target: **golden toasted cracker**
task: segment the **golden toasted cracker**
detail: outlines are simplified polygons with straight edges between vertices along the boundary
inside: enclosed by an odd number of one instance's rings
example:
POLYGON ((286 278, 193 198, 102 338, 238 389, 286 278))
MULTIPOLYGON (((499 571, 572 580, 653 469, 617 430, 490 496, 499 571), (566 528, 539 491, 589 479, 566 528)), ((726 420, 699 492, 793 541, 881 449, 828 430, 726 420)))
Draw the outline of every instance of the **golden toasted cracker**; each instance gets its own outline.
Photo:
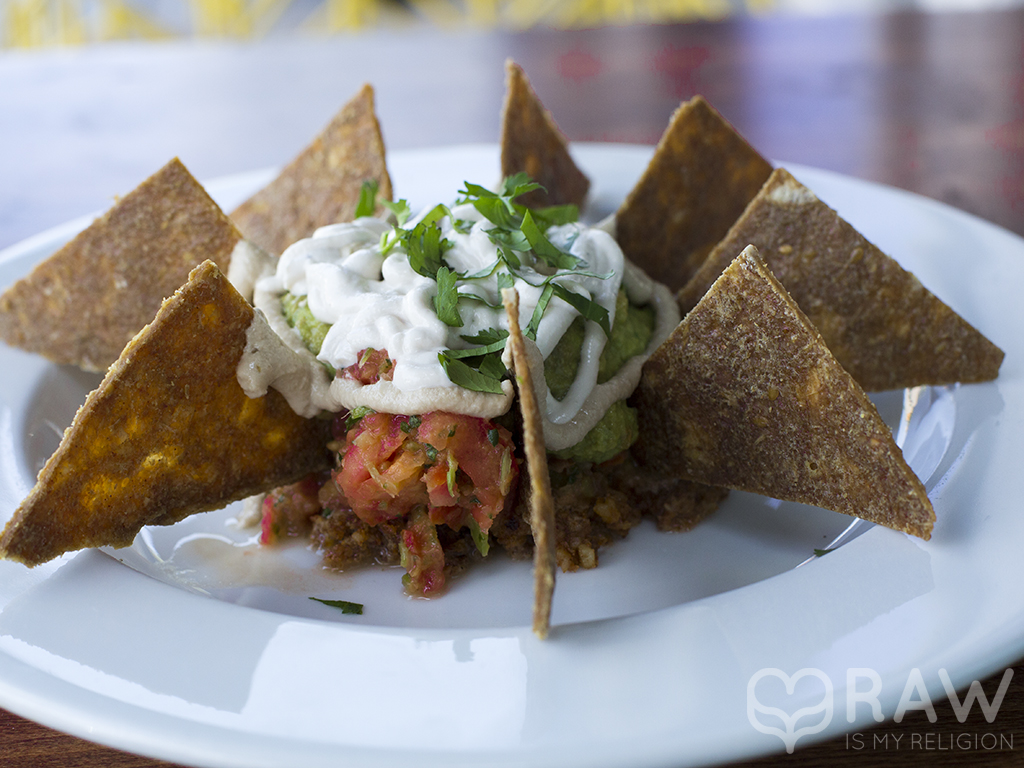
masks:
POLYGON ((57 363, 75 365, 90 371, 105 371, 135 334, 153 318, 163 301, 183 284, 191 270, 208 258, 227 271, 232 252, 242 235, 177 158, 173 159, 0 297, 0 336, 6 343, 44 356, 57 363))
POLYGON ((230 215, 247 238, 271 254, 280 255, 289 245, 312 234, 318 227, 353 220, 363 182, 373 181, 378 184, 378 196, 390 200, 392 193, 391 181, 386 167, 384 142, 374 110, 374 90, 365 84, 358 94, 342 108, 322 132, 273 181, 234 210, 230 215))
POLYGON ((908 467, 889 430, 861 388, 837 362, 818 333, 757 255, 756 248, 749 247, 734 261, 646 365, 635 397, 640 423, 639 454, 648 466, 692 481, 728 487, 838 511, 929 539, 935 515, 922 483, 908 467))
POLYGON ((506 61, 506 92, 501 121, 501 171, 504 178, 523 171, 545 188, 518 197, 518 202, 531 207, 566 204, 582 206, 590 186, 589 180, 576 165, 569 152, 567 141, 533 90, 522 68, 511 60, 506 61))
POLYGON ((242 353, 253 311, 211 261, 195 269, 184 286, 164 303, 153 322, 134 338, 78 413, 57 450, 40 472, 36 485, 0 535, 0 555, 32 566, 81 547, 129 545, 142 526, 167 524, 295 480, 327 464, 328 422, 301 418, 292 411, 283 397, 273 389, 263 398, 249 399, 236 379, 236 365, 242 353))
POLYGON ((982 381, 996 378, 1004 353, 868 240, 785 170, 778 168, 690 282, 677 295, 684 313, 697 303, 718 276, 747 244, 755 245, 766 264, 819 331, 835 357, 865 390, 873 391, 929 384, 982 381))
POLYGON ((548 635, 555 578, 556 559, 554 507, 547 462, 547 455, 543 433, 543 423, 535 393, 528 357, 519 323, 519 295, 514 289, 503 289, 502 298, 509 324, 509 339, 523 422, 523 436, 526 464, 530 479, 530 522, 534 543, 534 563, 535 597, 533 616, 533 631, 542 639, 548 635))
POLYGON ((656 280, 677 291, 684 285, 735 221, 771 174, 772 168, 702 97, 698 96, 681 105, 672 118, 657 147, 649 165, 618 211, 616 217, 616 237, 626 256, 656 280))

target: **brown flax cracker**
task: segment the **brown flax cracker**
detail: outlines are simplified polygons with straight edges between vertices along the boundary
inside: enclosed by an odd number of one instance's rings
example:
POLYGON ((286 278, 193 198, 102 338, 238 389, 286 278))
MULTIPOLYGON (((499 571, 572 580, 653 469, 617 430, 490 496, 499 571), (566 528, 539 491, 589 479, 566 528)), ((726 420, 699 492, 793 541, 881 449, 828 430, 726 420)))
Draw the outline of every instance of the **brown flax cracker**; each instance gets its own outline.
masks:
POLYGON ((83 547, 129 545, 142 526, 173 523, 194 513, 216 509, 232 501, 288 483, 327 465, 325 446, 329 436, 329 423, 298 417, 274 389, 262 398, 248 399, 237 382, 236 370, 254 311, 210 261, 193 270, 186 285, 164 303, 155 319, 129 344, 98 387, 86 400, 55 453, 40 472, 37 483, 0 536, 0 555, 32 565, 83 547))
POLYGON ((547 456, 543 433, 543 424, 534 388, 525 345, 519 322, 519 294, 512 289, 503 289, 502 298, 509 324, 509 337, 523 423, 523 436, 526 465, 530 480, 530 521, 534 542, 534 574, 535 596, 533 616, 533 631, 542 639, 548 635, 555 578, 556 557, 555 550, 555 529, 554 508, 547 462, 547 456))
POLYGON ((506 63, 506 92, 501 121, 501 170, 503 178, 523 171, 545 188, 519 197, 518 202, 531 207, 564 204, 582 205, 589 189, 589 180, 578 168, 570 155, 566 141, 550 114, 538 99, 521 67, 509 59, 506 63))
POLYGON ((163 300, 183 284, 192 269, 208 258, 227 271, 233 248, 242 237, 236 228, 179 160, 175 158, 118 202, 111 209, 0 297, 0 336, 6 343, 44 356, 57 363, 75 365, 89 371, 102 371, 115 361, 126 344, 155 315, 163 300))
POLYGON ((772 171, 771 167, 702 97, 698 96, 681 105, 672 118, 657 147, 649 165, 618 211, 616 218, 616 237, 626 256, 653 278, 675 290, 682 287, 756 194, 772 171))
POLYGON ((751 247, 743 251, 647 363, 635 397, 641 423, 639 452, 650 467, 695 481, 728 487, 842 512, 929 539, 935 515, 922 484, 906 464, 888 428, 862 390, 831 354, 820 336, 751 247))
POLYGON ((835 357, 866 391, 956 382, 976 382, 996 378, 1004 353, 927 289, 917 279, 872 244, 784 169, 777 170, 689 283, 678 294, 682 310, 692 308, 731 260, 748 244, 754 244, 767 265, 819 331, 835 357))
POLYGON ((323 131, 273 181, 234 210, 231 216, 246 237, 272 255, 280 255, 288 245, 311 235, 318 227, 352 220, 364 181, 377 181, 379 197, 390 200, 392 193, 390 178, 386 167, 384 143, 374 109, 374 93, 371 85, 364 85, 358 94, 342 108, 323 131))

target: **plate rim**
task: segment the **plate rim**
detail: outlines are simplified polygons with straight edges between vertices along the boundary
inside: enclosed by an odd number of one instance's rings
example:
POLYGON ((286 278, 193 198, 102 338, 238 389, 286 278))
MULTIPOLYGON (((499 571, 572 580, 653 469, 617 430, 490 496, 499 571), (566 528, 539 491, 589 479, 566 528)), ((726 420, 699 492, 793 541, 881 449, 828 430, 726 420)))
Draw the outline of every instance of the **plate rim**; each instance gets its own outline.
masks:
MULTIPOLYGON (((222 728, 142 709, 152 735, 161 739, 141 738, 146 729, 129 734, 121 721, 83 720, 80 710, 66 705, 74 696, 63 699, 54 708, 54 699, 33 692, 28 683, 43 672, 0 651, 0 704, 13 712, 77 736, 160 759, 175 760, 210 766, 253 765, 253 752, 245 756, 201 753, 182 744, 166 727, 165 718, 184 724, 185 729, 210 729, 210 743, 216 743, 222 728), (12 663, 23 665, 28 672, 10 667, 12 663), (160 743, 159 750, 152 750, 153 743, 160 743)), ((943 215, 967 222, 970 227, 984 227, 1002 237, 1009 235, 1024 252, 1024 238, 972 214, 915 193, 829 171, 782 163, 797 175, 801 172, 832 178, 834 182, 872 189, 881 188, 904 197, 910 204, 931 207, 943 215)), ((46 243, 72 236, 94 219, 97 214, 88 214, 45 231, 0 250, 0 264, 16 259, 46 243)), ((962 682, 982 673, 986 674, 1018 659, 1024 651, 1024 636, 1013 644, 1004 643, 998 648, 987 648, 985 660, 976 655, 974 664, 957 670, 962 682)), ((596 143, 573 144, 575 153, 628 151, 649 154, 654 151, 654 146, 596 143)), ((769 749, 751 748, 749 739, 746 744, 733 745, 733 751, 711 760, 731 760, 781 750, 782 744, 772 744, 769 749)), ((441 150, 482 149, 494 152, 494 144, 474 144, 440 148, 418 148, 393 152, 393 156, 428 154, 441 150)), ((213 189, 245 177, 272 174, 274 169, 262 169, 210 179, 206 184, 213 189)), ((716 595, 686 605, 663 609, 652 613, 678 614, 701 609, 703 605, 720 597, 716 595)), ((416 630, 418 636, 477 636, 481 630, 416 630)), ((372 751, 354 756, 353 765, 385 764, 389 756, 372 751)), ((495 763, 534 764, 539 755, 526 754, 499 756, 495 763)), ((600 631, 599 625, 641 622, 636 616, 598 620, 581 632, 600 631)), ((435 754, 425 764, 455 764, 452 759, 465 761, 466 753, 452 755, 435 754)), ((497 633, 531 643, 526 623, 522 627, 497 633)), ((647 765, 678 760, 679 756, 666 753, 659 755, 651 752, 647 765)), ((891 534, 887 531, 876 529, 865 533, 861 538, 868 542, 891 534)), ((138 706, 108 698, 114 708, 138 713, 138 706)), ((400 629, 366 626, 354 630, 406 634, 400 629)), ((101 695, 78 688, 64 680, 58 684, 82 692, 86 698, 101 695)), ((566 756, 548 755, 543 764, 558 764, 566 756)), ((611 765, 623 755, 606 755, 601 764, 611 765)), ((270 754, 267 762, 255 761, 257 765, 278 765, 270 754)), ((848 731, 867 722, 860 720, 842 729, 848 731)), ((819 735, 818 740, 835 737, 835 731, 819 735)), ((1016 623, 1024 626, 1024 616, 1016 615, 1016 623)), ((244 612, 261 609, 237 607, 244 612)), ((191 594, 190 599, 203 600, 201 596, 191 594)), ((164 590, 175 588, 158 582, 164 590)), ((494 635, 496 630, 488 629, 487 634, 494 635)), ((557 636, 548 642, 558 642, 557 636)))

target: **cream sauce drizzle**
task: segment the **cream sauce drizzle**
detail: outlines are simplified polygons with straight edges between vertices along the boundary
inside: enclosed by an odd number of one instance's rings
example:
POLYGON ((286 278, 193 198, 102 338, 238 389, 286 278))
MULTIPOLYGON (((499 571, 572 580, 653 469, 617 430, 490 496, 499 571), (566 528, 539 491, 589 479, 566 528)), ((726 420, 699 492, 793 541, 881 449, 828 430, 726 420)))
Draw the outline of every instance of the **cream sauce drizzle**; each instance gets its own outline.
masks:
MULTIPOLYGON (((376 218, 361 218, 354 222, 326 227, 285 250, 273 274, 266 274, 266 261, 250 259, 250 265, 261 273, 228 275, 236 285, 252 279, 256 317, 249 329, 247 347, 238 367, 238 379, 249 396, 261 396, 270 385, 282 392, 297 413, 308 416, 364 406, 383 412, 413 415, 438 410, 492 418, 508 410, 513 397, 512 382, 504 381, 502 395, 476 392, 459 387, 449 380, 437 358, 440 351, 475 346, 462 339, 490 328, 508 328, 501 305, 497 271, 482 279, 459 281, 459 292, 476 294, 482 301, 459 301, 463 327, 451 328, 438 319, 433 304, 437 283, 413 271, 407 254, 397 247, 383 257, 380 243, 392 225, 376 218), (315 317, 332 325, 316 358, 282 315, 280 297, 285 291, 305 296, 315 317), (395 363, 393 380, 367 385, 342 377, 331 379, 321 362, 340 370, 354 364, 365 348, 386 349, 395 363)), ((614 324, 615 302, 621 284, 633 305, 653 304, 658 320, 647 352, 627 362, 610 381, 597 385, 598 362, 607 340, 599 325, 588 321, 576 378, 565 398, 557 402, 544 383, 543 363, 579 312, 558 297, 552 298, 538 327, 536 344, 527 339, 538 397, 546 406, 544 430, 548 448, 555 451, 578 443, 616 401, 629 396, 638 383, 642 364, 679 322, 679 312, 670 290, 652 281, 625 259, 604 222, 597 228, 572 223, 548 230, 550 240, 587 263, 582 273, 559 276, 555 281, 603 306, 614 324)), ((454 208, 454 217, 473 223, 468 232, 456 230, 448 219, 442 220, 443 236, 453 244, 443 257, 450 267, 466 275, 483 271, 496 262, 499 252, 485 231, 492 226, 470 205, 454 208)), ((552 272, 545 264, 524 265, 513 287, 520 293, 520 324, 526 328, 543 291, 538 285, 552 272)))

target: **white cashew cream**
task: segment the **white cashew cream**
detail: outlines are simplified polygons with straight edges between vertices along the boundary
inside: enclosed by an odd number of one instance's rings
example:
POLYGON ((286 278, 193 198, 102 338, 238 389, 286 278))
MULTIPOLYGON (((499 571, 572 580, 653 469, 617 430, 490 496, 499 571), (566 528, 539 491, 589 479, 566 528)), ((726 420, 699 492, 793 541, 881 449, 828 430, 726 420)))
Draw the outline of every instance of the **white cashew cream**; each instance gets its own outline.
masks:
MULTIPOLYGON (((229 280, 244 293, 251 286, 255 315, 237 371, 240 384, 250 397, 262 396, 270 386, 280 391, 296 412, 307 417, 364 406, 380 412, 413 415, 439 410, 491 419, 510 409, 514 393, 511 381, 501 381, 501 393, 478 392, 453 383, 439 359, 441 353, 481 346, 465 339, 493 329, 508 331, 499 291, 510 282, 520 295, 520 327, 528 328, 548 280, 603 307, 613 325, 619 287, 624 288, 632 305, 652 305, 657 313, 653 337, 644 353, 629 360, 610 380, 597 385, 598 365, 607 337, 598 323, 588 320, 576 377, 564 399, 555 400, 544 381, 543 364, 580 311, 556 295, 551 297, 536 329, 536 341, 526 339, 538 400, 545 405, 544 434, 549 450, 567 449, 582 440, 614 402, 628 397, 638 384, 642 364, 668 336, 681 319, 673 294, 626 260, 605 223, 595 228, 575 223, 548 228, 549 241, 582 261, 576 269, 557 270, 520 252, 521 264, 509 270, 487 230, 494 226, 471 205, 463 203, 439 220, 442 237, 451 244, 442 257, 445 266, 459 275, 457 308, 463 325, 449 326, 439 318, 435 303, 439 283, 417 271, 408 254, 395 240, 393 224, 370 216, 322 228, 286 249, 275 266, 259 254, 232 259, 229 280), (285 318, 280 299, 286 293, 305 297, 315 319, 330 325, 318 355, 313 354, 285 318), (365 349, 385 350, 394 364, 391 380, 368 384, 328 372, 328 365, 338 372, 357 363, 365 349)), ((503 363, 510 366, 510 350, 506 348, 503 363)))

